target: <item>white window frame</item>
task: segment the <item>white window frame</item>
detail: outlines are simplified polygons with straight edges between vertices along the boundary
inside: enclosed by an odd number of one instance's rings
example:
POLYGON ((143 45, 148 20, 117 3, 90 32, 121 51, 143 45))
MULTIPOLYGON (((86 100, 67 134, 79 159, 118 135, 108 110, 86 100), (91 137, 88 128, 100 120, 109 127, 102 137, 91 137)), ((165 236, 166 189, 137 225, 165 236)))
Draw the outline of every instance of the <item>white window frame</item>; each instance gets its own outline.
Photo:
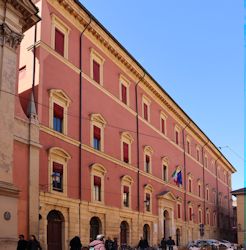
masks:
POLYGON ((95 49, 91 48, 90 49, 90 74, 91 80, 92 80, 96 83, 94 84, 100 84, 102 87, 104 82, 103 76, 104 78, 104 72, 103 68, 105 60, 95 49), (98 83, 93 79, 93 61, 96 61, 100 66, 100 73, 99 71, 100 77, 100 82, 98 83))
POLYGON ((68 59, 68 46, 69 34, 71 29, 59 18, 53 13, 51 15, 51 46, 58 55, 62 57, 63 56, 55 51, 55 30, 56 28, 61 32, 64 34, 64 55, 63 57, 66 59, 68 59))
POLYGON ((128 151, 129 162, 125 164, 127 164, 131 164, 132 162, 132 157, 131 150, 132 152, 131 146, 134 140, 132 136, 129 132, 126 131, 121 133, 121 161, 123 161, 125 163, 124 160, 124 152, 123 143, 127 143, 128 145, 128 150, 129 152, 128 151))
POLYGON ((97 113, 98 114, 93 113, 91 114, 90 115, 90 143, 92 148, 94 148, 94 126, 99 127, 101 131, 100 151, 104 152, 104 130, 107 123, 103 116, 102 115, 97 113))
POLYGON ((105 194, 105 184, 104 182, 105 176, 107 172, 104 166, 98 163, 94 163, 94 164, 90 166, 91 172, 90 170, 91 180, 91 201, 95 203, 102 204, 104 204, 105 194), (100 177, 101 179, 101 201, 95 200, 94 193, 94 176, 100 177))
POLYGON ((129 92, 130 85, 130 81, 129 81, 121 74, 120 73, 119 82, 119 95, 120 99, 124 105, 130 106, 130 98, 129 94, 130 90, 129 92), (122 90, 121 86, 123 85, 125 86, 127 91, 126 90, 127 98, 127 103, 125 104, 122 99, 122 90))
POLYGON ((142 98, 142 116, 144 120, 149 122, 150 122, 150 109, 151 101, 147 96, 143 95, 142 98), (148 105, 147 106, 148 114, 148 119, 146 120, 144 117, 144 104, 148 105))
POLYGON ((144 157, 144 162, 143 160, 144 164, 144 169, 145 173, 152 174, 152 156, 154 151, 153 150, 151 146, 144 146, 144 151, 143 149, 144 157), (149 156, 150 161, 149 166, 149 172, 146 172, 146 163, 145 165, 146 161, 146 155, 149 156))
POLYGON ((152 202, 153 198, 152 196, 153 192, 153 188, 152 185, 148 184, 147 183, 144 187, 144 203, 145 201, 147 192, 150 196, 150 211, 147 211, 145 202, 144 205, 144 212, 147 213, 152 214, 152 208, 153 200, 152 202))
POLYGON ((167 116, 162 110, 160 113, 160 132, 165 135, 167 135, 167 116), (162 119, 164 122, 164 132, 162 132, 162 119))
POLYGON ((131 209, 132 207, 132 201, 131 192, 132 194, 131 189, 132 185, 134 182, 132 178, 128 175, 125 175, 121 177, 121 202, 122 200, 121 205, 121 207, 125 209, 131 209), (129 189, 129 205, 127 208, 124 204, 123 196, 124 190, 124 186, 127 186, 129 189))
POLYGON ((169 174, 168 176, 169 173, 168 169, 169 171, 169 162, 168 157, 163 157, 162 160, 162 179, 164 182, 168 182, 169 180, 169 174), (166 180, 164 180, 164 166, 166 166, 166 180))
POLYGON ((48 154, 49 164, 49 171, 48 169, 49 175, 49 191, 52 193, 63 196, 67 196, 67 169, 68 162, 71 158, 70 154, 69 154, 64 150, 62 148, 56 147, 52 147, 51 149, 50 147, 48 154), (63 190, 62 192, 55 190, 53 190, 53 175, 52 177, 53 171, 53 162, 59 163, 59 164, 63 165, 63 190))
POLYGON ((62 107, 64 111, 63 116, 62 133, 55 131, 56 133, 67 135, 68 131, 68 109, 71 102, 71 100, 69 97, 63 90, 59 89, 50 89, 49 92, 49 126, 52 130, 53 128, 54 109, 54 103, 62 107))

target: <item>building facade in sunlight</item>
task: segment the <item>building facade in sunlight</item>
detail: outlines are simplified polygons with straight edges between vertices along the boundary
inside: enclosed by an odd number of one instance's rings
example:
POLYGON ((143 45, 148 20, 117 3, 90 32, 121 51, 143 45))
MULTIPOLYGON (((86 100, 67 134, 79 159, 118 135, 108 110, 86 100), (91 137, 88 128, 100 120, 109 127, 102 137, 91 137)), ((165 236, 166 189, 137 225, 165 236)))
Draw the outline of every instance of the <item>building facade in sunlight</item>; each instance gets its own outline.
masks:
MULTIPOLYGON (((19 233, 29 233, 28 224, 38 220, 37 231, 44 249, 68 249, 69 240, 76 235, 80 235, 83 245, 87 245, 99 233, 118 239, 118 243, 136 246, 141 236, 147 239, 150 245, 157 245, 162 238, 172 236, 177 245, 185 245, 189 240, 201 238, 228 238, 231 228, 232 209, 231 190, 231 176, 235 169, 209 139, 191 119, 129 53, 79 2, 71 0, 41 0, 35 2, 40 11, 42 20, 36 27, 26 32, 20 51, 19 96, 23 112, 18 115, 25 117, 30 93, 33 93, 39 125, 39 177, 37 199, 30 204, 38 209, 39 217, 28 218, 24 216, 19 218, 19 233)), ((38 184, 32 181, 32 167, 24 156, 22 161, 17 161, 15 170, 18 175, 25 173, 27 177, 16 180, 16 185, 23 186, 22 194, 24 201, 19 203, 19 213, 26 214, 29 202, 26 187, 38 184)), ((15 149, 21 150, 18 142, 15 149)), ((27 153, 23 148, 23 155, 27 153)))

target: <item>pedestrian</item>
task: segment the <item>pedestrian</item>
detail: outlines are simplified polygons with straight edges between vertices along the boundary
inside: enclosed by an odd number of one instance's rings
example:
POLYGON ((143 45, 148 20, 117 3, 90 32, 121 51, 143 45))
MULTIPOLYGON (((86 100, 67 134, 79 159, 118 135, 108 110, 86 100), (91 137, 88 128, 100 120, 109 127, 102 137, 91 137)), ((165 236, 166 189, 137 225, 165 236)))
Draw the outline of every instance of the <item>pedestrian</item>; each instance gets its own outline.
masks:
POLYGON ((139 243, 138 242, 138 247, 136 247, 141 249, 139 250, 143 250, 149 247, 149 245, 147 239, 143 239, 141 236, 139 243))
POLYGON ((106 250, 113 250, 113 242, 109 236, 105 242, 105 246, 106 250))
POLYGON ((70 250, 81 250, 82 246, 81 241, 79 236, 76 236, 72 238, 70 242, 70 250))
POLYGON ((27 244, 27 250, 42 250, 42 249, 39 242, 36 238, 35 235, 31 235, 30 238, 30 239, 27 244))
POLYGON ((93 241, 89 244, 90 250, 105 250, 104 241, 104 235, 100 234, 98 236, 97 234, 96 240, 93 241))
POLYGON ((118 241, 116 237, 115 236, 113 243, 113 250, 118 250, 118 241))
POLYGON ((173 245, 174 247, 175 243, 171 236, 170 236, 166 243, 166 245, 167 245, 169 250, 173 250, 173 245))
POLYGON ((22 233, 20 236, 19 234, 19 239, 17 247, 17 250, 26 250, 27 248, 27 242, 24 238, 24 236, 22 233))
POLYGON ((167 243, 164 237, 163 237, 161 241, 161 242, 160 246, 161 244, 161 249, 164 250, 166 250, 167 243))

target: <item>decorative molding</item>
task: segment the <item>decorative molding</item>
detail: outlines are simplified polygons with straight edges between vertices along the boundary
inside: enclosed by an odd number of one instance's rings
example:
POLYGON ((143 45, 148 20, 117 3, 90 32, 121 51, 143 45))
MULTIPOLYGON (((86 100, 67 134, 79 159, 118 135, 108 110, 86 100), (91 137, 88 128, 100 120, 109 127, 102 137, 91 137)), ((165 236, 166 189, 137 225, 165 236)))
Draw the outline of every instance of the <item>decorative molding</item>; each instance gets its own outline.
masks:
POLYGON ((6 23, 2 23, 0 26, 0 45, 2 46, 4 45, 9 47, 15 50, 16 50, 18 46, 21 42, 24 36, 23 35, 23 34, 18 33, 12 30, 6 23))

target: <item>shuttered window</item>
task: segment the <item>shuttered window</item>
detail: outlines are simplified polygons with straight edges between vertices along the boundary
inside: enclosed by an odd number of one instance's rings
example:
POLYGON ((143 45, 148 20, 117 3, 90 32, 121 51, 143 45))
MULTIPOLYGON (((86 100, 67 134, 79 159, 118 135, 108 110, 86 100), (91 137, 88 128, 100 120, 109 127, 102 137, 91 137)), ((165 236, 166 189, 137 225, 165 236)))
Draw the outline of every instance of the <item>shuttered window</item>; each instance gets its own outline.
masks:
POLYGON ((129 207, 129 187, 127 186, 123 186, 123 203, 125 207, 129 207))
POLYGON ((146 206, 146 211, 150 211, 150 202, 151 204, 150 194, 148 193, 146 193, 146 202, 145 200, 146 206))
POLYGON ((53 111, 53 129, 61 133, 63 132, 63 126, 64 112, 64 108, 59 105, 55 103, 54 102, 53 111))
POLYGON ((161 131, 164 135, 165 133, 165 120, 161 118, 161 131))
POLYGON ((127 87, 123 84, 121 84, 121 88, 122 102, 126 104, 127 104, 127 87))
POLYGON ((99 201, 101 201, 101 178, 97 176, 94 176, 94 200, 99 201))
POLYGON ((93 80, 94 80, 98 83, 100 84, 100 64, 94 60, 93 61, 93 80))
POLYGON ((150 171, 150 156, 149 155, 145 155, 145 170, 148 174, 150 171))
POLYGON ((143 105, 144 109, 144 119, 148 121, 148 106, 145 102, 143 105))
POLYGON ((65 36, 61 31, 56 28, 55 31, 55 51, 61 55, 64 56, 64 48, 65 36))
POLYGON ((123 160, 125 163, 129 163, 129 145, 127 143, 123 142, 123 160))

